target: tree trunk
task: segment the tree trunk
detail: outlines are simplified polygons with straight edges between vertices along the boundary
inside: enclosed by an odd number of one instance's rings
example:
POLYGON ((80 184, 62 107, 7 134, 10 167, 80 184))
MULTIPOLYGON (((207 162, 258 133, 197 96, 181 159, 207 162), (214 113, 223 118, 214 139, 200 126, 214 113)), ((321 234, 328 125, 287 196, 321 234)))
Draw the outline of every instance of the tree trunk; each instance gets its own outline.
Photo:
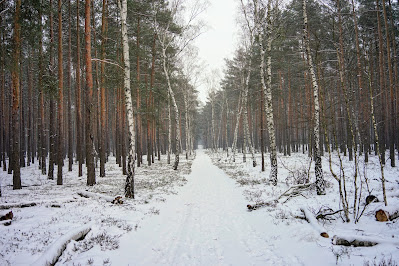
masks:
POLYGON ((136 94, 137 92, 136 99, 136 107, 137 111, 136 113, 137 123, 136 121, 137 127, 136 145, 137 157, 137 164, 138 168, 142 162, 142 127, 140 111, 141 106, 140 85, 140 16, 138 16, 137 21, 137 33, 136 42, 137 56, 136 61, 137 71, 136 82, 137 80, 136 94))
POLYGON ((103 0, 102 20, 101 35, 101 76, 101 83, 100 81, 101 86, 100 90, 101 96, 101 107, 100 111, 101 115, 101 132, 100 137, 101 137, 99 149, 100 157, 100 177, 105 177, 105 173, 106 151, 106 106, 105 77, 105 62, 106 50, 107 28, 107 5, 108 0, 103 0))
POLYGON ((85 45, 86 53, 85 55, 86 71, 86 122, 85 120, 86 140, 85 138, 86 154, 87 180, 87 185, 91 186, 96 183, 95 175, 93 147, 94 147, 93 120, 94 109, 93 106, 93 82, 92 71, 91 48, 91 40, 90 9, 90 0, 85 0, 85 45))
POLYGON ((314 150, 315 164, 316 186, 318 195, 325 195, 325 183, 323 175, 319 145, 320 141, 319 140, 320 135, 319 132, 320 125, 319 104, 319 90, 314 70, 309 41, 308 36, 308 23, 306 7, 306 0, 303 0, 303 18, 304 22, 303 31, 303 36, 304 40, 308 66, 308 70, 311 76, 313 90, 314 104, 314 150))
POLYGON ((390 148, 390 155, 391 167, 395 167, 395 148, 396 132, 395 134, 396 128, 395 104, 394 88, 394 84, 392 64, 391 54, 390 39, 389 32, 390 32, 388 24, 386 8, 385 4, 385 0, 382 0, 385 28, 386 42, 388 70, 389 72, 390 95, 390 132, 389 136, 390 148))
POLYGON ((20 62, 21 40, 21 27, 20 22, 21 4, 21 0, 17 0, 16 2, 14 18, 14 33, 13 37, 14 43, 14 59, 12 71, 12 86, 13 90, 12 95, 12 114, 13 124, 12 122, 13 130, 13 153, 12 157, 13 163, 12 162, 13 178, 13 189, 22 189, 21 181, 20 166, 19 160, 20 154, 20 147, 19 143, 20 139, 19 120, 20 96, 20 82, 19 78, 20 74, 20 62))
POLYGON ((271 53, 272 35, 271 6, 271 0, 268 0, 267 11, 267 24, 266 29, 267 35, 266 46, 267 56, 266 73, 267 77, 265 82, 264 71, 264 62, 265 50, 263 46, 263 38, 260 25, 257 26, 258 41, 261 53, 261 61, 260 66, 262 89, 265 95, 265 108, 268 131, 269 137, 270 153, 271 171, 269 177, 270 182, 275 186, 277 185, 277 177, 278 173, 277 160, 277 151, 276 142, 274 121, 273 116, 273 112, 271 86, 271 53))
MULTIPOLYGON (((49 151, 50 149, 49 158, 49 162, 48 179, 54 179, 54 166, 56 158, 55 147, 55 127, 56 123, 55 118, 55 113, 54 100, 52 96, 50 96, 50 109, 49 114, 50 112, 49 131, 49 146, 50 144, 49 151)), ((53 18, 53 9, 52 0, 50 0, 50 15, 49 13, 50 19, 50 43, 49 52, 50 56, 49 69, 49 76, 52 77, 54 76, 54 58, 53 54, 54 38, 53 23, 54 25, 53 18)))
POLYGON ((126 181, 125 186, 125 197, 130 198, 135 198, 134 186, 135 164, 135 125, 132 100, 130 86, 130 70, 129 47, 128 40, 126 19, 127 15, 127 0, 118 0, 118 4, 120 11, 121 15, 122 31, 123 51, 124 67, 124 86, 126 107, 127 111, 128 125, 129 147, 128 164, 128 168, 126 181))
MULTIPOLYGON (((380 81, 380 87, 382 103, 381 107, 382 107, 382 134, 380 139, 381 143, 378 143, 378 138, 376 135, 377 148, 379 145, 379 149, 377 152, 379 153, 379 157, 381 157, 380 162, 385 166, 385 107, 383 103, 384 96, 385 92, 384 83, 384 56, 383 49, 382 34, 380 18, 379 0, 376 1, 377 9, 378 30, 379 56, 380 81)), ((387 202, 385 188, 385 177, 383 173, 383 167, 381 164, 381 174, 382 172, 381 180, 384 200, 385 206, 387 206, 387 202)))
POLYGON ((71 29, 72 25, 71 18, 71 3, 72 2, 68 1, 68 59, 67 68, 68 74, 67 72, 68 99, 68 153, 68 171, 72 171, 73 159, 73 130, 72 107, 72 76, 72 72, 71 74, 72 68, 71 64, 72 62, 71 54, 72 46, 72 38, 71 29))
POLYGON ((62 40, 62 0, 58 0, 58 82, 59 80, 58 87, 58 139, 57 137, 58 143, 58 154, 57 152, 58 160, 57 165, 58 169, 57 176, 57 185, 62 185, 63 183, 62 171, 64 154, 63 150, 64 146, 63 138, 64 128, 63 118, 64 112, 64 103, 63 80, 63 63, 62 40))
POLYGON ((82 132, 82 112, 81 107, 82 109, 81 98, 81 84, 80 61, 80 27, 79 23, 80 19, 79 12, 79 0, 76 3, 76 55, 77 53, 76 62, 76 87, 75 91, 76 111, 76 153, 77 159, 79 166, 78 175, 80 178, 83 174, 83 147, 82 143, 83 139, 82 132))
POLYGON ((40 22, 39 53, 39 73, 38 80, 40 109, 40 125, 39 134, 40 138, 39 149, 40 153, 39 164, 41 168, 42 175, 46 175, 46 141, 47 137, 46 135, 45 104, 44 98, 43 81, 44 72, 43 61, 43 35, 42 12, 42 3, 40 3, 39 14, 38 18, 40 22))

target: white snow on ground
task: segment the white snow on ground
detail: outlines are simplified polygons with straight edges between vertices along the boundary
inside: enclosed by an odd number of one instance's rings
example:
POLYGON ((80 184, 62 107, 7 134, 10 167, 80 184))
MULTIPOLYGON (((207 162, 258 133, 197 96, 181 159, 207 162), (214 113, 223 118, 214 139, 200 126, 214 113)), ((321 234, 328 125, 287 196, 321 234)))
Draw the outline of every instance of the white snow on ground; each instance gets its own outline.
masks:
MULTIPOLYGON (((250 160, 243 164, 238 156, 234 164, 225 159, 223 154, 210 154, 211 158, 202 150, 198 150, 194 162, 183 159, 176 173, 163 159, 150 167, 139 167, 136 182, 137 199, 127 200, 121 205, 114 205, 101 198, 82 198, 75 193, 84 189, 110 197, 123 195, 124 179, 120 169, 112 159, 107 164, 107 178, 97 178, 97 186, 86 188, 85 177, 77 178, 76 164, 72 173, 65 172, 64 186, 57 186, 55 182, 40 175, 37 165, 22 169, 22 182, 25 187, 21 190, 12 191, 12 176, 0 171, 3 196, 0 200, 0 205, 25 201, 36 201, 38 206, 26 208, 13 208, 14 218, 10 226, 0 225, 0 265, 28 265, 39 259, 57 240, 86 224, 93 224, 92 229, 83 241, 71 241, 56 265, 78 265, 337 265, 362 265, 367 262, 374 263, 391 260, 399 263, 399 246, 390 244, 380 244, 373 247, 348 247, 332 245, 331 238, 335 235, 345 235, 380 238, 394 241, 399 239, 399 221, 380 223, 375 221, 374 212, 382 203, 372 203, 366 210, 359 223, 343 223, 338 214, 332 222, 319 222, 329 233, 330 239, 322 238, 314 228, 304 220, 295 218, 302 206, 315 213, 323 206, 336 210, 340 208, 336 182, 329 173, 327 161, 323 159, 323 169, 329 185, 326 196, 316 196, 315 191, 307 191, 273 207, 266 207, 250 212, 246 210, 246 205, 275 198, 288 188, 286 180, 290 181, 290 171, 298 171, 308 167, 308 157, 302 154, 294 154, 290 157, 279 156, 279 183, 277 187, 269 186, 266 181, 269 169, 262 173, 259 166, 254 169, 250 160), (212 164, 212 160, 219 168, 212 164)), ((373 157, 366 168, 373 193, 381 199, 378 163, 373 157)), ((387 189, 391 194, 399 190, 399 170, 390 168, 388 162, 386 167, 387 189)), ((390 206, 399 205, 399 197, 390 197, 390 206)), ((349 175, 351 163, 345 162, 349 175)), ((352 188, 348 185, 348 193, 352 188)))

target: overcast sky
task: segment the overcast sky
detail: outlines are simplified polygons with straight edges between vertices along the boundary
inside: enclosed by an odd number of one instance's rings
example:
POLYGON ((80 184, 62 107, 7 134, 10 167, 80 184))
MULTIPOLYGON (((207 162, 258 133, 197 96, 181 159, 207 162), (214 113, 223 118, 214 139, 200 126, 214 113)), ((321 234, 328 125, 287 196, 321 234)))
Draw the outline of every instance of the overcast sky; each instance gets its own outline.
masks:
MULTIPOLYGON (((224 58, 232 58, 237 42, 237 33, 235 20, 238 1, 236 0, 209 0, 210 5, 206 12, 201 16, 205 20, 209 27, 208 31, 201 35, 195 40, 195 44, 199 49, 199 56, 207 65, 207 69, 203 70, 208 73, 218 68, 221 74, 223 74, 222 70, 224 66, 224 58)), ((204 102, 206 101, 207 91, 206 87, 203 83, 199 89, 199 99, 204 102)))

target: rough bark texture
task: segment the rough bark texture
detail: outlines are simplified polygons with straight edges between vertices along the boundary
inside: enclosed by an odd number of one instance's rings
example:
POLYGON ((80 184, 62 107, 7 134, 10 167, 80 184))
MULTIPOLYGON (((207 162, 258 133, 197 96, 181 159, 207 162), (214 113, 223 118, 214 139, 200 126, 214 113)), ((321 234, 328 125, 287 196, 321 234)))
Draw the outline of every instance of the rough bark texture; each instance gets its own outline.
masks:
POLYGON ((129 145, 127 174, 125 186, 125 198, 134 198, 134 185, 135 163, 135 125, 131 92, 130 87, 130 70, 129 49, 126 20, 127 14, 127 0, 118 0, 118 4, 120 11, 121 15, 122 33, 123 51, 124 67, 124 82, 125 100, 127 112, 128 127, 129 145))
POLYGON ((94 145, 94 141, 93 128, 94 119, 93 96, 93 84, 92 71, 91 48, 91 36, 90 13, 90 0, 85 0, 85 46, 86 52, 85 56, 86 70, 86 124, 86 137, 85 141, 86 149, 86 156, 87 178, 87 185, 91 186, 96 183, 95 177, 94 158, 94 153, 93 149, 94 145))
POLYGON ((175 114, 175 125, 176 131, 175 135, 176 135, 175 141, 176 139, 175 155, 175 159, 173 167, 174 170, 177 170, 179 162, 180 146, 180 128, 179 111, 176 100, 175 99, 174 93, 172 89, 168 69, 167 71, 166 61, 167 57, 166 56, 166 51, 165 42, 161 42, 162 47, 163 63, 163 68, 167 81, 169 94, 174 108, 175 114))
POLYGON ((313 66, 313 62, 310 47, 308 35, 308 23, 306 5, 306 0, 303 0, 302 4, 303 6, 303 18, 304 22, 303 31, 303 36, 305 44, 305 51, 307 59, 308 68, 311 78, 313 90, 314 104, 314 127, 313 131, 314 137, 314 152, 315 164, 316 186, 318 195, 325 195, 325 184, 321 162, 320 147, 320 141, 319 139, 320 135, 319 131, 320 125, 320 118, 319 95, 319 90, 315 73, 313 66))
POLYGON ((72 108, 72 74, 71 57, 72 57, 71 53, 72 47, 72 38, 71 29, 72 25, 71 18, 71 1, 68 1, 68 59, 67 68, 68 74, 67 72, 68 100, 68 153, 68 171, 72 171, 73 159, 73 129, 72 108))
POLYGON ((105 177, 105 173, 106 151, 106 127, 107 129, 106 122, 106 103, 105 80, 105 58, 106 54, 105 49, 107 35, 106 37, 106 27, 107 19, 106 21, 107 13, 107 0, 103 0, 102 21, 102 25, 101 29, 102 33, 101 48, 101 83, 100 81, 101 87, 100 89, 101 97, 101 137, 99 149, 100 157, 100 177, 105 177))
POLYGON ((12 106, 13 146, 12 150, 13 150, 12 160, 13 160, 12 166, 13 174, 13 189, 21 189, 20 159, 20 129, 19 120, 20 104, 19 99, 20 101, 20 72, 20 60, 21 38, 21 27, 20 22, 21 4, 21 0, 17 0, 16 3, 14 19, 14 59, 12 71, 12 106))
POLYGON ((273 115, 272 97, 271 88, 271 50, 272 38, 271 33, 272 29, 271 20, 271 4, 269 0, 267 7, 267 23, 266 30, 267 34, 266 47, 267 52, 266 77, 266 82, 264 75, 264 69, 265 61, 264 63, 265 50, 263 46, 263 38, 260 25, 258 23, 257 28, 258 41, 260 49, 261 55, 261 61, 260 65, 261 79, 262 89, 264 93, 265 97, 265 106, 267 126, 269 135, 270 154, 271 170, 269 177, 270 182, 274 185, 277 185, 278 168, 277 165, 277 151, 276 144, 275 129, 273 115))
POLYGON ((76 4, 76 57, 76 89, 75 93, 76 109, 76 153, 79 166, 78 176, 83 176, 83 149, 81 144, 82 142, 82 127, 81 94, 81 86, 80 59, 81 61, 80 54, 80 35, 79 30, 80 32, 79 17, 80 19, 79 12, 79 1, 77 1, 76 4))
POLYGON ((58 142, 57 165, 58 169, 57 174, 57 185, 63 185, 63 180, 62 173, 64 153, 64 140, 63 142, 64 137, 63 133, 64 133, 64 109, 63 74, 63 63, 62 40, 62 0, 58 0, 58 60, 58 81, 59 79, 58 86, 58 139, 57 137, 58 142))

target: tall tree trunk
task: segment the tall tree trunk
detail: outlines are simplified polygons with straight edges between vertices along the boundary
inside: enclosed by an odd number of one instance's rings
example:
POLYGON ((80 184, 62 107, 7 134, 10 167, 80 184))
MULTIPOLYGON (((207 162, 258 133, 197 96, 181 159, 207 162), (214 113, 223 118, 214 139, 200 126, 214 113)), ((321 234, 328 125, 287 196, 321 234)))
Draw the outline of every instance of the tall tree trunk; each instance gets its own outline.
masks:
POLYGON ((40 159, 40 164, 42 175, 46 175, 47 170, 46 169, 46 142, 47 138, 46 133, 45 104, 44 98, 43 81, 44 72, 43 59, 43 34, 42 11, 42 3, 40 2, 39 14, 38 18, 40 22, 39 43, 39 72, 38 81, 40 105, 40 127, 39 131, 40 139, 40 159))
POLYGON ((384 18, 385 28, 386 41, 387 57, 388 69, 389 73, 390 95, 390 132, 389 136, 390 148, 390 155, 391 167, 395 167, 395 156, 396 126, 395 103, 394 88, 394 84, 392 64, 391 54, 390 39, 389 33, 390 33, 388 22, 386 9, 385 0, 382 0, 384 18))
POLYGON ((385 206, 387 206, 388 205, 386 195, 385 183, 384 166, 385 165, 382 157, 380 152, 380 148, 379 145, 380 145, 377 126, 374 109, 374 102, 372 80, 371 78, 372 74, 372 63, 373 62, 369 61, 369 79, 370 99, 370 109, 371 107, 370 113, 372 121, 373 128, 375 141, 376 145, 376 152, 378 156, 380 165, 381 179, 382 188, 383 194, 383 198, 385 206))
POLYGON ((80 62, 81 58, 80 57, 80 27, 79 23, 80 19, 79 12, 79 0, 76 3, 76 86, 75 92, 76 112, 76 151, 77 159, 79 166, 78 175, 80 178, 83 174, 83 147, 82 143, 83 139, 82 128, 82 118, 81 87, 81 83, 80 62))
POLYGON ((30 51, 27 65, 28 83, 28 94, 27 115, 27 138, 28 136, 27 143, 27 166, 30 166, 30 163, 32 159, 32 153, 31 155, 32 149, 32 140, 33 134, 32 130, 33 126, 32 116, 33 112, 32 107, 33 109, 32 98, 32 84, 33 86, 32 70, 31 57, 32 59, 33 55, 32 51, 30 51))
POLYGON ((101 83, 100 81, 101 87, 101 137, 99 150, 100 154, 100 177, 105 177, 106 148, 106 103, 105 80, 105 59, 106 53, 105 48, 107 36, 107 8, 108 0, 103 0, 102 21, 102 26, 101 30, 102 32, 101 37, 102 35, 101 46, 101 83))
POLYGON ((136 149, 137 151, 137 164, 138 168, 142 162, 142 127, 140 111, 141 106, 140 85, 140 16, 138 16, 137 21, 137 32, 136 45, 137 55, 136 59, 137 73, 136 79, 137 83, 136 92, 137 93, 136 98, 136 105, 137 113, 136 111, 137 125, 136 149))
MULTIPOLYGON (((3 171, 7 171, 6 156, 6 132, 9 136, 9 132, 7 132, 6 127, 6 117, 5 113, 7 112, 5 97, 6 93, 5 82, 5 57, 4 36, 3 23, 2 16, 0 16, 0 39, 1 37, 0 49, 1 59, 0 72, 1 84, 0 82, 1 93, 0 98, 1 96, 1 117, 2 115, 1 123, 2 133, 0 136, 2 144, 1 155, 2 155, 0 159, 2 160, 3 171)), ((0 192, 1 194, 1 190, 0 188, 0 192)))
POLYGON ((63 137, 64 131, 64 117, 63 119, 64 111, 64 103, 63 80, 63 60, 62 37, 62 0, 58 0, 58 82, 59 80, 58 87, 58 139, 57 137, 58 143, 58 160, 57 165, 58 169, 57 174, 57 185, 62 185, 63 183, 62 171, 63 165, 64 151, 63 153, 64 147, 63 137))
POLYGON ((315 164, 316 186, 318 195, 322 195, 326 194, 325 189, 325 182, 323 174, 322 166, 321 161, 319 140, 320 134, 319 132, 320 124, 319 95, 319 90, 313 64, 310 47, 308 33, 308 22, 306 6, 306 0, 303 0, 302 4, 303 6, 303 18, 304 22, 303 29, 303 36, 305 44, 305 50, 307 58, 308 68, 311 77, 313 90, 314 104, 314 150, 315 164))
POLYGON ((72 103, 72 78, 71 74, 72 68, 71 64, 72 60, 71 56, 72 44, 72 38, 71 29, 72 25, 71 18, 71 1, 68 1, 68 59, 67 68, 68 74, 67 72, 68 100, 68 135, 68 160, 69 158, 68 167, 68 171, 72 171, 73 159, 73 134, 72 103))
POLYGON ((167 60, 165 43, 163 42, 162 41, 162 46, 163 66, 164 74, 165 74, 167 81, 168 89, 171 101, 173 105, 175 114, 175 126, 176 130, 175 137, 176 142, 175 145, 176 145, 175 152, 175 159, 173 167, 174 170, 177 170, 179 162, 180 146, 180 129, 179 110, 176 102, 174 93, 172 89, 169 75, 166 64, 166 60, 167 60))
POLYGON ((340 0, 337 0, 338 8, 339 30, 339 49, 338 56, 339 70, 341 85, 344 93, 344 97, 346 104, 346 108, 348 120, 347 122, 349 127, 350 134, 349 139, 354 146, 355 171, 354 174, 354 201, 353 210, 354 220, 358 215, 356 207, 358 202, 358 190, 359 188, 357 183, 358 173, 357 146, 355 140, 355 135, 353 127, 352 119, 356 119, 351 117, 352 111, 350 105, 349 98, 344 77, 345 70, 344 61, 343 33, 342 24, 341 13, 340 0))
POLYGON ((128 40, 126 19, 127 15, 127 0, 118 0, 118 5, 120 10, 121 16, 123 48, 124 70, 124 81, 125 97, 127 113, 128 121, 129 150, 128 161, 128 169, 126 181, 125 186, 125 197, 130 198, 135 198, 134 185, 135 163, 135 125, 131 92, 130 87, 130 70, 129 47, 128 40))
MULTIPOLYGON (((54 166, 56 158, 55 145, 55 127, 56 123, 55 118, 55 113, 54 100, 52 95, 50 95, 50 107, 49 135, 50 133, 49 139, 50 151, 49 158, 49 162, 48 179, 54 179, 54 166)), ((50 4, 50 15, 49 13, 50 19, 50 43, 49 52, 50 56, 49 69, 49 76, 52 77, 54 76, 54 57, 53 53, 54 43, 54 38, 53 23, 54 25, 53 16, 53 9, 52 0, 48 3, 50 4)))
POLYGON ((378 37, 379 69, 379 84, 380 88, 381 110, 381 119, 380 123, 381 132, 379 140, 380 140, 380 144, 379 144, 382 161, 385 165, 385 157, 386 143, 385 132, 386 108, 384 100, 385 98, 385 80, 384 57, 384 50, 382 33, 380 13, 380 7, 379 0, 376 1, 377 24, 378 37))
POLYGON ((86 148, 86 156, 87 178, 87 185, 91 186, 96 183, 95 175, 94 160, 94 153, 93 149, 94 145, 93 122, 94 124, 93 117, 94 112, 93 103, 93 82, 92 71, 91 48, 91 43, 90 6, 91 0, 85 0, 85 48, 86 52, 85 56, 86 70, 86 122, 85 120, 86 138, 85 142, 86 148))
POLYGON ((266 38, 266 51, 263 46, 263 37, 261 32, 261 28, 258 23, 257 28, 258 41, 261 53, 261 61, 260 66, 262 89, 265 95, 265 108, 267 125, 269 137, 270 153, 271 171, 269 177, 270 182, 275 186, 277 185, 278 176, 277 157, 277 151, 276 142, 274 121, 273 116, 273 109, 272 102, 273 104, 271 89, 271 55, 272 35, 271 6, 271 0, 268 0, 267 10, 267 14, 266 23, 267 23, 266 30, 267 35, 266 38), (264 75, 264 67, 265 63, 264 60, 265 52, 267 53, 266 76, 266 82, 264 75))
POLYGON ((13 58, 14 60, 12 70, 12 85, 13 89, 12 96, 12 110, 13 124, 12 122, 13 130, 13 153, 12 157, 13 163, 12 162, 13 178, 13 189, 22 189, 21 181, 20 166, 19 160, 20 154, 20 147, 19 143, 20 139, 19 120, 20 96, 20 79, 19 81, 20 73, 20 62, 21 40, 21 26, 20 22, 21 4, 21 0, 17 0, 16 2, 14 18, 14 33, 13 37, 14 41, 14 53, 13 58))

